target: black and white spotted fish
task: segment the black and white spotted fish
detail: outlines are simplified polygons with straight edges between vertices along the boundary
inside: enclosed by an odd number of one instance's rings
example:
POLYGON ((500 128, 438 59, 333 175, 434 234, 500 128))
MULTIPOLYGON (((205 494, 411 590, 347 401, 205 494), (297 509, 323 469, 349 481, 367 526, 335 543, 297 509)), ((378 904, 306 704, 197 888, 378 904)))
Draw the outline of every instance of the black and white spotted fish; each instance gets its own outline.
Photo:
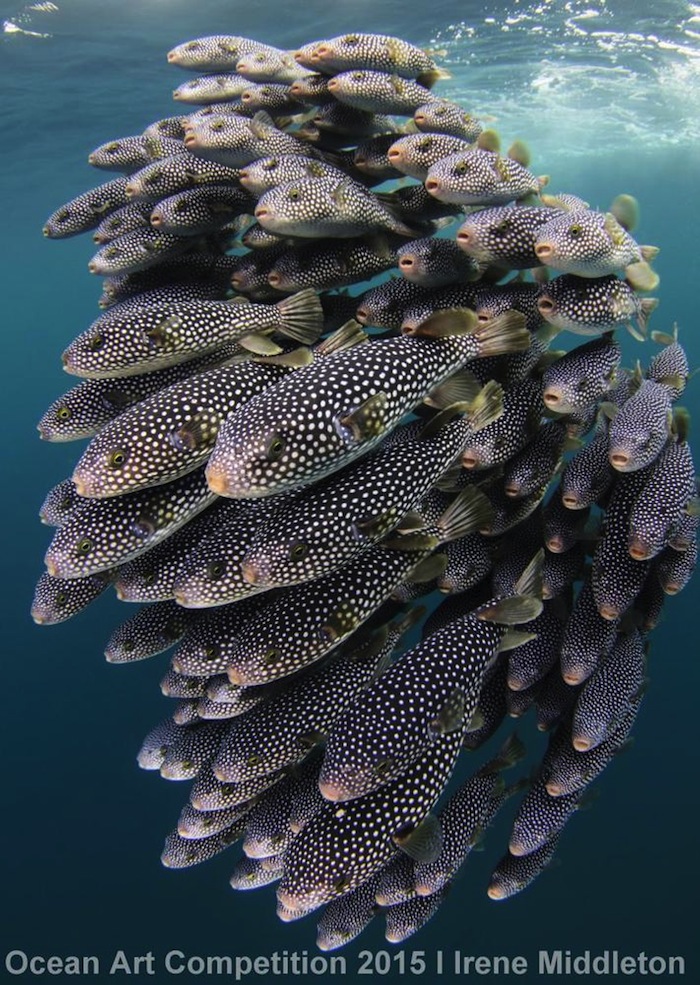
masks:
POLYGON ((558 605, 545 601, 541 614, 520 628, 534 637, 512 651, 509 656, 508 666, 507 685, 511 690, 517 691, 526 690, 545 678, 549 672, 559 661, 564 627, 558 605))
POLYGON ((201 372, 227 360, 239 352, 236 343, 224 345, 219 349, 200 358, 150 373, 115 378, 85 379, 53 402, 36 425, 43 440, 58 442, 89 438, 131 406, 150 397, 155 393, 196 373, 201 372))
POLYGON ((400 173, 425 181, 430 168, 441 159, 451 154, 470 149, 470 144, 461 138, 438 134, 413 134, 398 138, 387 150, 387 161, 400 173))
POLYGON ((339 36, 307 45, 295 53, 296 60, 304 66, 313 70, 331 74, 354 70, 369 70, 394 74, 403 78, 414 79, 429 88, 440 79, 450 78, 449 74, 438 68, 430 55, 423 50, 399 38, 380 34, 356 33, 339 36))
POLYGON ((99 276, 110 276, 137 272, 159 264, 175 257, 184 252, 190 245, 186 238, 159 231, 150 227, 143 227, 124 234, 101 247, 88 263, 88 271, 99 276))
POLYGON ((571 742, 576 752, 586 752, 596 747, 611 735, 629 709, 631 704, 640 694, 645 684, 645 654, 644 641, 636 630, 628 635, 620 635, 610 653, 587 681, 579 694, 574 708, 571 726, 571 742))
POLYGON ((636 289, 653 290, 658 284, 659 278, 649 267, 648 262, 658 254, 658 248, 649 246, 640 246, 611 213, 603 213, 585 209, 557 215, 548 223, 540 228, 534 249, 541 263, 556 270, 586 278, 596 278, 624 271, 627 281, 636 289))
POLYGON ((635 500, 629 515, 628 549, 631 556, 637 560, 646 560, 659 554, 668 542, 683 512, 695 493, 695 469, 691 449, 686 441, 670 439, 651 467, 643 487, 635 500))
POLYGON ((344 240, 336 245, 324 241, 308 243, 285 251, 276 259, 268 275, 270 285, 280 291, 297 291, 307 287, 312 287, 319 291, 326 291, 367 280, 395 266, 397 255, 390 237, 378 236, 344 240))
POLYGON ((55 211, 46 221, 43 228, 44 237, 55 239, 70 237, 97 227, 106 215, 127 204, 128 200, 126 177, 118 177, 78 196, 55 211))
POLYGON ((213 760, 226 727, 225 723, 211 722, 201 722, 185 728, 179 740, 169 747, 160 768, 160 773, 163 778, 174 781, 182 781, 192 779, 207 765, 213 760))
POLYGON ((513 202, 533 194, 537 195, 549 179, 544 176, 537 177, 518 162, 493 151, 478 148, 452 154, 437 162, 431 167, 425 180, 425 186, 428 192, 441 201, 461 205, 498 205, 513 202))
POLYGON ((335 950, 346 945, 363 931, 380 910, 375 897, 377 882, 376 877, 368 880, 352 892, 330 902, 325 908, 317 926, 317 945, 320 950, 327 951, 335 950))
POLYGON ((147 602, 162 601, 174 598, 174 588, 175 580, 192 550, 196 548, 204 536, 211 535, 225 527, 239 511, 239 501, 218 500, 163 542, 127 564, 121 567, 115 586, 119 600, 130 602, 147 602))
POLYGON ((143 132, 143 136, 152 138, 157 140, 167 138, 182 140, 184 136, 184 125, 188 117, 183 115, 178 115, 157 120, 147 126, 143 132))
MULTIPOLYGON (((62 355, 65 372, 90 378, 129 376, 172 366, 215 351, 228 343, 241 342, 260 352, 259 338, 278 331, 305 344, 315 341, 322 326, 322 309, 314 290, 308 289, 273 304, 215 301, 165 302, 128 310, 124 314, 107 312, 69 345, 62 355)), ((188 382, 196 387, 195 378, 188 382)))
POLYGON ((248 891, 270 885, 278 881, 281 877, 283 869, 283 859, 281 855, 273 858, 261 859, 250 859, 244 856, 235 866, 229 881, 232 888, 239 891, 248 891))
POLYGON ((94 230, 92 238, 95 243, 102 245, 109 243, 121 236, 134 230, 146 228, 150 224, 151 204, 146 202, 134 201, 127 204, 107 215, 94 230))
POLYGON ((541 387, 539 383, 527 378, 520 383, 505 390, 503 401, 503 414, 491 424, 470 437, 465 444, 461 458, 463 467, 469 469, 486 469, 506 462, 519 452, 533 436, 539 423, 541 402, 541 387))
POLYGON ((235 168, 226 166, 184 151, 182 153, 151 163, 123 180, 124 186, 125 201, 132 200, 156 203, 162 199, 189 189, 207 185, 218 185, 228 182, 237 182, 238 172, 235 168))
POLYGON ((484 268, 491 265, 502 266, 511 269, 530 269, 540 266, 542 262, 535 253, 534 246, 539 228, 553 218, 553 210, 544 206, 519 205, 515 206, 502 206, 480 209, 471 213, 457 231, 456 241, 459 248, 469 255, 484 268))
MULTIPOLYGON (((334 101, 327 87, 329 75, 314 71, 294 80, 290 86, 290 90, 295 99, 310 107, 319 106, 334 101)), ((299 70, 303 72, 303 67, 299 70)))
POLYGON ((248 361, 210 370, 168 387, 125 411, 114 421, 104 426, 92 440, 75 466, 73 480, 80 495, 93 498, 111 497, 171 481, 195 469, 208 458, 222 421, 237 408, 284 376, 289 370, 288 366, 248 361))
POLYGON ((83 500, 79 496, 71 479, 64 479, 51 489, 46 496, 39 511, 40 518, 43 524, 57 527, 63 525, 76 508, 82 504, 83 500))
POLYGON ((195 840, 182 838, 175 829, 166 839, 161 855, 161 863, 168 868, 187 868, 209 860, 229 848, 242 838, 244 827, 243 820, 235 822, 230 828, 209 837, 195 840))
POLYGON ((275 774, 256 779, 245 784, 237 784, 221 783, 215 775, 210 766, 205 766, 197 776, 190 791, 190 802, 194 808, 202 812, 218 811, 240 805, 246 802, 253 801, 262 793, 269 789, 282 779, 283 774, 275 774))
POLYGON ((242 629, 234 643, 227 673, 234 683, 250 685, 265 683, 288 675, 320 659, 337 646, 371 616, 403 581, 411 576, 416 580, 425 580, 440 563, 440 558, 429 558, 437 544, 463 535, 490 516, 488 500, 475 490, 468 489, 444 512, 437 524, 417 533, 418 542, 412 547, 411 535, 380 545, 370 545, 362 554, 339 569, 319 579, 286 590, 284 607, 272 600, 242 629))
POLYGON ((401 173, 393 166, 388 157, 388 151, 395 141, 395 133, 386 133, 373 136, 361 141, 353 152, 352 159, 354 167, 372 183, 383 181, 387 179, 399 177, 401 173))
POLYGON ((430 303, 431 291, 403 278, 394 278, 362 294, 358 301, 355 317, 361 324, 388 329, 400 329, 403 323, 405 310, 415 303, 430 303))
POLYGON ((267 83, 249 84, 243 91, 240 98, 247 112, 252 115, 257 112, 264 111, 275 117, 287 114, 293 116, 306 112, 305 107, 295 99, 291 92, 290 87, 281 83, 267 83))
POLYGON ((238 216, 253 212, 255 200, 248 192, 234 185, 211 185, 200 188, 194 188, 160 200, 155 206, 150 214, 150 223, 152 227, 178 236, 194 236, 216 231, 238 216))
POLYGON ((419 896, 396 905, 387 909, 385 913, 386 926, 385 931, 385 939, 391 943, 400 943, 419 931, 435 914, 448 895, 449 885, 447 884, 429 896, 423 897, 419 896))
POLYGON ((556 474, 561 464, 568 439, 565 425, 555 420, 542 425, 528 444, 506 462, 503 478, 503 486, 506 495, 515 498, 522 498, 535 492, 556 474))
POLYGON ((122 172, 128 174, 143 167, 155 159, 181 153, 183 148, 181 141, 173 138, 157 138, 141 135, 135 135, 106 142, 93 150, 88 157, 88 163, 94 167, 104 170, 122 172))
POLYGON ((390 445, 383 444, 372 453, 302 492, 281 511, 262 524, 244 558, 245 571, 253 583, 265 587, 287 585, 309 580, 331 572, 385 536, 411 510, 415 508, 459 453, 467 435, 500 413, 502 390, 492 383, 464 409, 467 418, 448 421, 434 432, 415 424, 397 429, 390 445))
POLYGON ((572 510, 586 509, 603 498, 615 479, 615 472, 609 462, 607 425, 604 423, 596 432, 592 441, 577 451, 567 463, 562 473, 560 486, 563 505, 572 510))
POLYGON ((456 283, 476 280, 480 272, 470 257, 465 257, 452 240, 431 238, 422 238, 402 245, 396 252, 399 269, 403 277, 424 287, 437 288, 456 283))
POLYGON ((110 571, 77 579, 68 580, 53 577, 47 573, 42 574, 35 588, 31 609, 31 617, 37 625, 54 625, 72 618, 103 593, 113 581, 116 573, 110 571))
POLYGON ((144 552, 170 535, 213 502, 214 496, 204 480, 202 472, 198 470, 168 484, 134 492, 112 500, 87 500, 55 534, 45 557, 48 572, 54 576, 71 578, 82 577, 122 564, 144 552))
POLYGON ((318 156, 310 144, 276 127, 269 115, 261 111, 251 119, 238 115, 213 114, 208 116, 190 117, 186 129, 184 144, 192 159, 204 162, 211 168, 235 169, 243 167, 264 157, 295 154, 307 158, 314 158, 318 156))
POLYGON ((543 388, 543 401, 549 409, 562 414, 578 413, 600 400, 611 388, 615 380, 615 374, 621 358, 621 348, 609 332, 602 337, 572 349, 549 365, 542 376, 543 388))
POLYGON ((606 738, 593 748, 586 751, 579 751, 572 746, 569 722, 565 720, 560 726, 564 736, 560 739, 556 733, 552 739, 553 744, 543 760, 541 775, 550 797, 558 798, 582 791, 605 769, 616 755, 628 748, 631 742, 629 734, 634 724, 642 698, 639 694, 629 703, 629 707, 621 713, 619 721, 606 738))
POLYGON ((176 46, 167 53, 167 60, 169 64, 192 71, 220 72, 235 69, 238 61, 245 56, 259 52, 274 52, 278 50, 260 42, 240 36, 215 35, 189 40, 176 46))
POLYGON ((258 198, 272 188, 308 177, 335 177, 341 181, 346 175, 341 169, 324 161, 293 154, 282 154, 275 156, 267 156, 253 161, 243 167, 240 173, 240 183, 250 194, 258 198))
POLYGON ((408 854, 398 853, 382 869, 376 878, 376 902, 383 907, 393 906, 416 896, 414 872, 415 862, 408 854))
POLYGON ((137 761, 140 768, 149 771, 158 771, 169 747, 178 741, 183 731, 182 727, 178 726, 171 718, 167 718, 150 731, 143 741, 137 756, 137 761))
POLYGON ((470 142, 476 141, 483 129, 477 118, 465 111, 458 104, 444 100, 435 99, 416 109, 413 118, 416 125, 420 131, 455 136, 470 142))
POLYGON ((669 548, 663 551, 656 561, 654 569, 657 580, 666 595, 676 595, 686 587, 697 565, 698 557, 698 540, 693 540, 684 552, 679 552, 669 548))
POLYGON ((532 591, 533 568, 529 567, 517 587, 523 594, 504 599, 496 599, 435 632, 405 654, 362 694, 347 712, 337 720, 328 738, 319 784, 324 797, 334 802, 357 799, 397 778, 418 759, 437 737, 461 732, 475 711, 484 671, 498 651, 506 633, 506 626, 529 621, 541 611, 542 601, 526 594, 532 591))
POLYGON ((381 230, 412 238, 420 234, 420 230, 402 220, 385 204, 362 185, 350 178, 314 177, 303 178, 270 189, 262 195, 255 210, 255 218, 266 229, 279 235, 290 235, 307 238, 350 238, 381 230))
POLYGON ((584 582, 577 596, 565 627, 561 648, 561 675, 568 685, 575 686, 588 678, 612 650, 617 634, 617 621, 607 619, 600 615, 595 601, 590 576, 584 582))
POLYGON ((224 526, 200 537, 199 542, 191 548, 176 574, 173 584, 174 595, 180 605, 190 608, 205 608, 232 603, 264 590, 269 586, 257 585, 246 578, 241 565, 260 525, 280 512, 284 512, 286 496, 278 504, 278 497, 269 499, 230 501, 233 508, 224 526))
POLYGON ((589 516, 590 511, 586 508, 572 511, 563 500, 562 486, 560 482, 544 506, 542 511, 543 533, 544 543, 548 550, 554 553, 565 553, 581 541, 584 536, 584 528, 589 516))
POLYGON ((379 113, 411 117, 417 108, 430 100, 431 96, 429 89, 412 80, 382 72, 360 69, 337 73, 329 80, 328 89, 338 101, 351 107, 373 113, 379 113))
POLYGON ((190 803, 186 803, 181 812, 178 819, 177 831, 181 838, 196 840, 216 834, 228 828, 236 821, 242 818, 250 809, 250 804, 246 803, 219 811, 203 812, 197 811, 190 803))
POLYGON ((528 887, 546 868, 552 861, 558 842, 559 835, 555 834, 539 848, 525 856, 517 856, 507 853, 499 862, 492 874, 487 892, 490 899, 495 900, 507 899, 528 887))
POLYGON ((492 568, 493 561, 489 541, 477 532, 446 544, 443 549, 447 559, 445 570, 438 578, 437 586, 442 593, 461 593, 469 590, 485 578, 492 568))
POLYGON ((443 832, 443 845, 440 854, 432 862, 415 862, 413 872, 417 895, 429 896, 446 886, 454 877, 472 850, 478 843, 505 800, 505 786, 500 772, 513 765, 523 757, 525 749, 516 736, 512 735, 494 758, 490 760, 458 788, 437 815, 443 832))
POLYGON ((170 667, 160 682, 161 693, 165 696, 175 699, 184 699, 188 701, 193 701, 205 697, 207 684, 205 679, 185 676, 180 674, 170 667))
POLYGON ((663 384, 668 388, 673 402, 679 399, 685 388, 690 373, 686 352, 677 340, 677 327, 672 335, 664 333, 652 333, 653 341, 664 344, 664 348, 651 360, 645 374, 646 378, 663 384))
POLYGON ((278 889, 278 901, 295 911, 314 909, 357 888, 374 875, 392 858, 399 846, 414 856, 426 858, 435 857, 440 847, 440 833, 434 817, 428 814, 451 776, 461 745, 461 728, 450 733, 440 734, 414 764, 396 780, 350 803, 326 805, 303 829, 292 842, 286 855, 284 873, 278 889))
POLYGON ((665 385, 652 380, 643 380, 637 391, 630 396, 618 410, 614 407, 614 415, 609 427, 609 462, 618 472, 627 473, 643 469, 655 461, 665 446, 671 434, 672 422, 671 393, 665 385))
POLYGON ((584 277, 571 274, 565 274, 552 280, 543 287, 538 303, 539 312, 545 320, 556 328, 584 335, 597 335, 625 325, 633 336, 641 340, 646 336, 649 316, 659 304, 656 298, 640 298, 626 281, 620 280, 613 274, 597 277, 584 277))
POLYGON ((208 75, 187 80, 175 89, 172 94, 176 101, 192 105, 207 105, 230 101, 240 96, 249 85, 249 80, 235 73, 208 75))
POLYGON ((551 797, 542 778, 537 778, 533 783, 520 804, 514 821, 509 843, 509 850, 511 854, 518 857, 528 855, 541 848, 562 830, 574 813, 581 808, 582 792, 578 791, 559 797, 551 797))
POLYGON ((260 83, 290 84, 298 80, 303 80, 313 73, 302 67, 295 60, 292 52, 272 48, 268 46, 261 46, 258 50, 245 53, 236 65, 236 72, 253 82, 260 83))
POLYGON ((165 651, 182 638, 195 621, 197 614, 187 612, 169 600, 144 606, 132 617, 119 626, 111 635, 105 649, 105 657, 109 663, 128 663, 148 658, 165 651))
POLYGON ((220 495, 245 496, 267 495, 327 476, 371 449, 415 406, 468 359, 521 349, 529 344, 529 335, 522 327, 522 316, 516 314, 481 325, 471 312, 439 312, 422 327, 422 331, 458 331, 461 324, 469 334, 446 338, 403 338, 379 340, 341 352, 299 370, 289 382, 284 380, 246 404, 244 412, 233 413, 221 428, 206 471, 211 488, 220 495))
POLYGON ((280 781, 259 797, 246 820, 246 832, 243 847, 244 853, 249 857, 262 858, 271 857, 285 853, 296 833, 289 824, 290 811, 296 789, 301 784, 305 784, 309 779, 317 781, 321 757, 321 751, 314 751, 299 765, 287 773, 280 781))
POLYGON ((222 742, 214 768, 222 780, 238 782, 292 765, 305 757, 310 749, 321 741, 334 722, 378 673, 400 637, 400 630, 370 635, 369 639, 358 644, 349 641, 341 654, 315 672, 289 684, 285 690, 255 708, 233 724, 222 742))

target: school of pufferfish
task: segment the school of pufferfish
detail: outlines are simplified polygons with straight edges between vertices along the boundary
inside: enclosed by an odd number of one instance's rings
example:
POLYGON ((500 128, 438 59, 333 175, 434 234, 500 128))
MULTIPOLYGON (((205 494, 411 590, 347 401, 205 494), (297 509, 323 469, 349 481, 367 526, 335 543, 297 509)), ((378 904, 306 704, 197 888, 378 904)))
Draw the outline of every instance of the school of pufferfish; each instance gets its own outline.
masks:
POLYGON ((177 647, 161 687, 178 705, 144 740, 138 764, 172 780, 193 780, 190 795, 161 858, 170 868, 195 865, 244 840, 230 884, 239 891, 277 883, 278 916, 289 922, 321 908, 317 945, 325 951, 348 943, 381 911, 388 941, 404 941, 436 913, 458 871, 507 799, 519 795, 508 850, 493 872, 488 896, 503 900, 529 885, 550 862, 565 823, 585 802, 589 785, 626 744, 645 691, 647 641, 667 597, 685 587, 697 559, 698 496, 685 412, 675 406, 690 373, 677 334, 651 333, 659 348, 645 369, 622 370, 614 329, 626 326, 642 342, 654 307, 653 249, 633 240, 636 202, 620 195, 605 214, 570 194, 546 195, 519 142, 502 155, 497 134, 431 88, 445 75, 429 54, 398 38, 360 33, 308 44, 293 54, 239 36, 200 38, 177 46, 167 61, 201 74, 175 89, 175 100, 199 107, 97 148, 88 158, 95 167, 122 173, 55 211, 43 233, 57 239, 91 230, 99 247, 88 268, 103 278, 102 313, 63 353, 64 368, 83 380, 52 403, 38 426, 46 441, 90 439, 71 476, 48 492, 40 517, 55 528, 31 611, 37 624, 53 624, 75 615, 113 584, 121 600, 146 603, 109 638, 106 659, 123 664, 177 647), (525 753, 514 734, 433 813, 454 771, 502 725, 532 708, 550 743, 535 776, 506 785, 501 774, 525 753), (419 599, 437 589, 450 595, 424 620, 421 642, 397 658, 403 636, 426 615, 419 599), (567 352, 550 347, 563 331, 593 337, 567 352))

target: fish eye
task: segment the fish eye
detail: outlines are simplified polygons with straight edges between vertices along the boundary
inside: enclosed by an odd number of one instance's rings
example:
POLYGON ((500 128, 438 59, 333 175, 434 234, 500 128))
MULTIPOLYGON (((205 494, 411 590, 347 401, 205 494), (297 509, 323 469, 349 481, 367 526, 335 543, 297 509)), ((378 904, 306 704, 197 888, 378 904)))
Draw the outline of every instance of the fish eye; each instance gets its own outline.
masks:
POLYGON ((221 646, 216 643, 212 643, 207 645, 204 649, 204 653, 205 659, 210 660, 214 660, 218 658, 221 654, 221 646))
POLYGON ((143 574, 142 579, 143 583, 148 586, 152 585, 155 581, 155 571, 148 571, 143 574))
POLYGON ((278 168, 279 163, 277 159, 273 158, 264 164, 262 169, 265 171, 272 171, 278 168))
POLYGON ((343 38, 343 43, 350 46, 358 44, 360 38, 356 35, 348 35, 343 38))
POLYGON ((259 54, 255 55, 254 60, 260 64, 261 64, 265 63, 266 59, 266 57, 264 53, 257 53, 259 54))
POLYGON ((78 553, 84 556, 90 553, 94 548, 94 543, 90 538, 86 537, 80 540, 77 545, 77 549, 78 553))
POLYGON ((270 843, 272 847, 279 847, 283 843, 284 837, 283 833, 278 833, 272 838, 270 843))
POLYGON ((121 144, 118 142, 113 142, 109 144, 104 148, 106 153, 113 154, 119 151, 121 144))
POLYGON ((470 168, 470 163, 466 161, 462 161, 456 165, 454 169, 454 173, 459 174, 464 174, 468 172, 470 168))
POLYGON ((145 538, 154 534, 157 528, 157 524, 152 518, 145 514, 140 514, 131 525, 131 532, 138 537, 145 538))
POLYGON ((225 561, 211 561, 207 568, 207 573, 209 578, 214 581, 220 579, 223 575, 226 569, 226 565, 225 561))
POLYGON ((126 451, 122 449, 114 449, 109 455, 107 461, 107 466, 112 469, 117 469, 122 467, 125 463, 127 461, 128 455, 126 451))
POLYGON ((387 757, 380 760, 374 765, 373 770, 378 777, 386 777, 394 765, 394 761, 392 757, 387 757))
POLYGON ((56 414, 57 418, 62 421, 65 421, 71 418, 72 412, 69 407, 65 405, 62 405, 57 409, 56 414))
POLYGON ((309 751, 314 748, 315 744, 312 738, 306 735, 297 736, 296 741, 298 745, 301 749, 305 751, 309 751))
POLYGON ((317 635, 319 641, 325 644, 334 642, 337 638, 338 635, 331 625, 324 625, 318 630, 317 635))
POLYGON ((575 223, 570 226, 568 230, 568 234, 571 238, 576 239, 580 238, 583 231, 582 225, 575 223))
POLYGON ((123 651, 127 653, 133 652, 135 648, 135 644, 134 640, 130 639, 125 639, 121 645, 123 651))
POLYGON ((72 500, 70 496, 65 496, 62 500, 60 505, 61 509, 68 510, 72 505, 72 500))
POLYGON ((348 874, 344 874, 337 879, 334 885, 334 890, 339 893, 340 893, 348 889, 351 884, 351 879, 348 874))
POLYGON ((55 601, 55 605, 58 607, 64 607, 68 600, 67 593, 62 592, 56 596, 55 601))
POLYGON ((275 434, 269 441, 265 450, 265 456, 269 462, 277 462, 281 457, 285 448, 285 442, 283 438, 275 434))
POLYGON ((438 106, 434 111, 434 116, 438 118, 442 117, 442 116, 446 115, 447 111, 447 107, 443 106, 438 106))
POLYGON ((175 202, 173 206, 173 211, 176 213, 181 213, 187 210, 187 201, 180 199, 175 202))
POLYGON ((300 190, 296 187, 289 189, 288 194, 288 199, 292 201, 297 201, 300 197, 300 190))
POLYGON ((114 258, 119 257, 120 253, 119 247, 114 246, 106 248, 103 254, 105 258, 110 259, 114 258))
POLYGON ((307 555, 309 550, 308 545, 302 542, 295 542, 290 549, 290 559, 296 561, 304 559, 307 555))
POLYGON ((200 42, 196 41, 189 41, 185 46, 185 51, 193 51, 198 50, 201 46, 200 42))
POLYGON ((144 183, 148 185, 155 184, 161 180, 163 173, 161 168, 154 169, 144 177, 144 183))
POLYGON ((429 149, 433 146, 434 142, 434 138, 430 137, 426 137, 418 142, 417 146, 419 150, 424 151, 429 149))
POLYGON ((252 754, 248 756, 246 761, 246 765, 250 767, 254 767, 258 766, 262 762, 262 758, 260 754, 256 753, 252 753, 252 754))
POLYGON ((493 232, 498 235, 502 234, 508 231, 511 227, 512 224, 510 219, 504 219, 493 227, 493 232))
POLYGON ((278 648, 274 647, 270 647, 263 655, 262 659, 264 664, 268 665, 276 662, 281 656, 281 652, 278 648))
POLYGON ((222 131, 225 125, 223 120, 219 119, 214 120, 210 121, 210 130, 217 132, 222 131))
POLYGON ((352 73, 351 78, 355 81, 362 81, 364 77, 363 73, 359 71, 352 73))

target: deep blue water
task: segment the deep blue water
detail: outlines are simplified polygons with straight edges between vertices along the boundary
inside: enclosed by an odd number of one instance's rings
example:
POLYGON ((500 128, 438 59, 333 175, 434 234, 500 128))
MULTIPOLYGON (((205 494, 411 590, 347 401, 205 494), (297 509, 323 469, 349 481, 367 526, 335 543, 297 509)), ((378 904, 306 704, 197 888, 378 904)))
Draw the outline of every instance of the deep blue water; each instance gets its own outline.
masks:
MULTIPOLYGON (((137 770, 134 757, 144 735, 168 710, 157 686, 168 656, 127 667, 108 666, 100 655, 109 632, 130 610, 107 597, 66 625, 36 628, 27 614, 48 536, 35 515, 47 489, 70 472, 75 446, 40 444, 33 427, 48 403, 71 384, 60 370, 59 352, 95 315, 99 285, 85 269, 93 247, 88 237, 53 243, 41 239, 42 222, 58 205, 103 179, 85 163, 89 150, 108 139, 139 131, 151 121, 174 112, 169 91, 186 77, 164 63, 165 51, 184 39, 218 32, 239 33, 287 47, 354 29, 397 33, 416 43, 440 49, 454 76, 443 91, 480 114, 493 116, 503 136, 528 139, 537 171, 549 173, 555 189, 574 192, 603 208, 621 190, 636 195, 643 208, 638 240, 659 245, 660 305, 651 326, 668 331, 677 322, 693 368, 700 366, 697 331, 700 129, 700 8, 683 2, 454 2, 408 3, 389 0, 229 3, 222 0, 64 1, 57 10, 32 11, 2 2, 2 18, 32 34, 9 30, 0 39, 0 90, 3 102, 3 323, 5 372, 0 391, 3 403, 4 647, 3 917, 0 932, 3 953, 99 955, 105 972, 118 948, 133 956, 154 951, 158 973, 137 980, 172 981, 160 966, 164 953, 270 955, 276 948, 315 953, 314 920, 285 926, 275 918, 273 893, 233 894, 226 883, 233 863, 226 854, 199 868, 170 873, 158 863, 162 841, 179 812, 185 788, 137 770)), ((698 581, 667 604, 663 621, 651 638, 650 689, 635 730, 636 742, 599 780, 600 797, 590 810, 575 818, 560 841, 559 862, 522 896, 498 905, 484 895, 491 868, 506 846, 508 817, 490 830, 484 854, 474 855, 436 920, 402 949, 426 951, 430 967, 438 949, 484 955, 526 955, 534 968, 539 948, 684 955, 688 981, 699 981, 697 816, 698 581)), ((359 950, 385 948, 378 922, 347 950, 349 980, 354 980, 359 950)), ((682 400, 697 421, 700 413, 697 377, 682 400)), ((625 341, 626 360, 647 359, 650 349, 625 341)), ((537 751, 543 742, 529 722, 520 731, 537 751)), ((394 969, 384 981, 406 980, 394 969)))

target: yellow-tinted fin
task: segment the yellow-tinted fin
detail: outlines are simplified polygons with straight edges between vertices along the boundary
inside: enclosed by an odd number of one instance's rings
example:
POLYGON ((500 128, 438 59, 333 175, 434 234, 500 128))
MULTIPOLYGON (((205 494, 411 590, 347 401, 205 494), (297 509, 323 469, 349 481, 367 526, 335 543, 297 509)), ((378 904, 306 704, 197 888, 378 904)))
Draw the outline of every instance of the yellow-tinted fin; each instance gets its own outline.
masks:
POLYGON ((441 543, 459 539, 493 521, 494 513, 492 505, 483 492, 473 486, 469 486, 460 493, 439 518, 437 525, 441 543))
POLYGON ((497 153, 500 149, 501 144, 500 137, 496 131, 491 129, 483 130, 477 139, 476 146, 480 149, 495 152, 497 153))
POLYGON ((370 397, 357 407, 335 419, 336 432, 349 444, 358 444, 380 436, 385 429, 388 415, 388 401, 387 394, 382 391, 370 397))
POLYGON ((360 323, 353 319, 350 319, 315 347, 314 352, 315 357, 326 357, 336 353, 345 351, 357 344, 368 341, 369 337, 360 323))
POLYGON ((477 707, 468 722, 465 723, 464 728, 465 732, 474 732, 482 728, 486 721, 485 717, 482 711, 477 707))
POLYGON ((396 511, 392 509, 382 514, 358 521, 352 524, 353 535, 360 541, 366 540, 371 541, 380 539, 385 536, 396 526, 397 518, 396 511))
POLYGON ((258 333, 251 333, 241 337, 237 341, 240 346, 248 351, 260 356, 273 356, 283 354, 283 349, 267 337, 258 333))
POLYGON ((323 329, 323 310, 316 291, 311 288, 306 288, 275 304, 283 318, 277 331, 305 345, 311 344, 317 340, 323 329))
POLYGON ((609 211, 626 231, 631 231, 639 224, 639 204, 637 200, 634 196, 627 194, 620 194, 612 201, 609 211))
POLYGON ((626 279, 632 288, 639 291, 648 291, 655 290, 661 281, 659 277, 646 260, 642 260, 634 263, 627 266, 624 271, 626 279))
POLYGON ((451 733, 462 727, 464 723, 465 705, 465 692, 460 688, 456 688, 449 694, 445 703, 436 716, 429 724, 429 728, 434 735, 442 735, 451 733))
MULTIPOLYGON (((509 626, 530 622, 542 612, 542 601, 533 597, 519 596, 517 595, 486 604, 478 609, 476 614, 479 619, 509 626)), ((516 645, 520 645, 526 640, 522 639, 516 645)))
POLYGON ((440 577, 446 569, 448 560, 446 554, 438 553, 425 558, 416 564, 407 577, 406 581, 417 582, 415 583, 429 582, 436 578, 440 577))
POLYGON ((529 149, 525 143, 520 140, 515 140, 507 152, 507 156, 524 167, 528 167, 530 163, 531 157, 529 149))
POLYGON ((439 820, 433 814, 428 814, 417 826, 411 825, 396 832, 392 838, 397 847, 415 861, 426 863, 432 862, 439 856, 443 846, 444 836, 439 820))
POLYGON ((269 364, 287 366, 293 368, 299 368, 311 364, 314 359, 312 351, 307 347, 300 347, 289 352, 283 352, 278 355, 252 357, 256 361, 263 362, 269 364))
POLYGON ((525 746, 516 733, 512 733, 505 741, 497 752, 495 757, 491 760, 487 762, 480 772, 489 774, 498 772, 511 767, 524 758, 526 754, 526 750, 525 746))
POLYGON ((429 393, 423 402, 429 406, 442 410, 456 403, 469 402, 475 399, 480 390, 480 383, 469 370, 461 370, 450 377, 439 386, 429 393))
MULTIPOLYGON (((672 344, 677 341, 678 333, 677 325, 674 325, 674 330, 673 334, 659 331, 653 331, 650 336, 652 341, 662 346, 666 346, 672 344)), ((644 299, 647 300, 657 300, 655 299, 644 299)))
POLYGON ((689 436, 691 416, 687 408, 677 406, 674 408, 672 420, 672 432, 676 435, 679 442, 686 442, 689 436))
POLYGON ((418 83, 426 88, 431 89, 437 81, 444 80, 448 80, 452 78, 451 72, 435 67, 422 73, 417 76, 416 80, 418 83))
POLYGON ((640 250, 643 260, 650 262, 659 254, 661 248, 649 245, 648 245, 640 246, 640 250))
POLYGON ((479 323, 478 317, 473 310, 465 308, 452 308, 437 311, 415 327, 404 331, 403 334, 434 338, 447 337, 466 334, 473 334, 479 323))
POLYGON ((405 85, 401 77, 393 74, 390 78, 390 83, 392 88, 397 95, 402 95, 405 89, 405 85))
POLYGON ((418 436, 418 440, 424 440, 435 436, 443 427, 457 416, 466 414, 470 407, 470 403, 462 401, 463 402, 456 402, 444 408, 437 414, 430 419, 420 432, 418 436))

